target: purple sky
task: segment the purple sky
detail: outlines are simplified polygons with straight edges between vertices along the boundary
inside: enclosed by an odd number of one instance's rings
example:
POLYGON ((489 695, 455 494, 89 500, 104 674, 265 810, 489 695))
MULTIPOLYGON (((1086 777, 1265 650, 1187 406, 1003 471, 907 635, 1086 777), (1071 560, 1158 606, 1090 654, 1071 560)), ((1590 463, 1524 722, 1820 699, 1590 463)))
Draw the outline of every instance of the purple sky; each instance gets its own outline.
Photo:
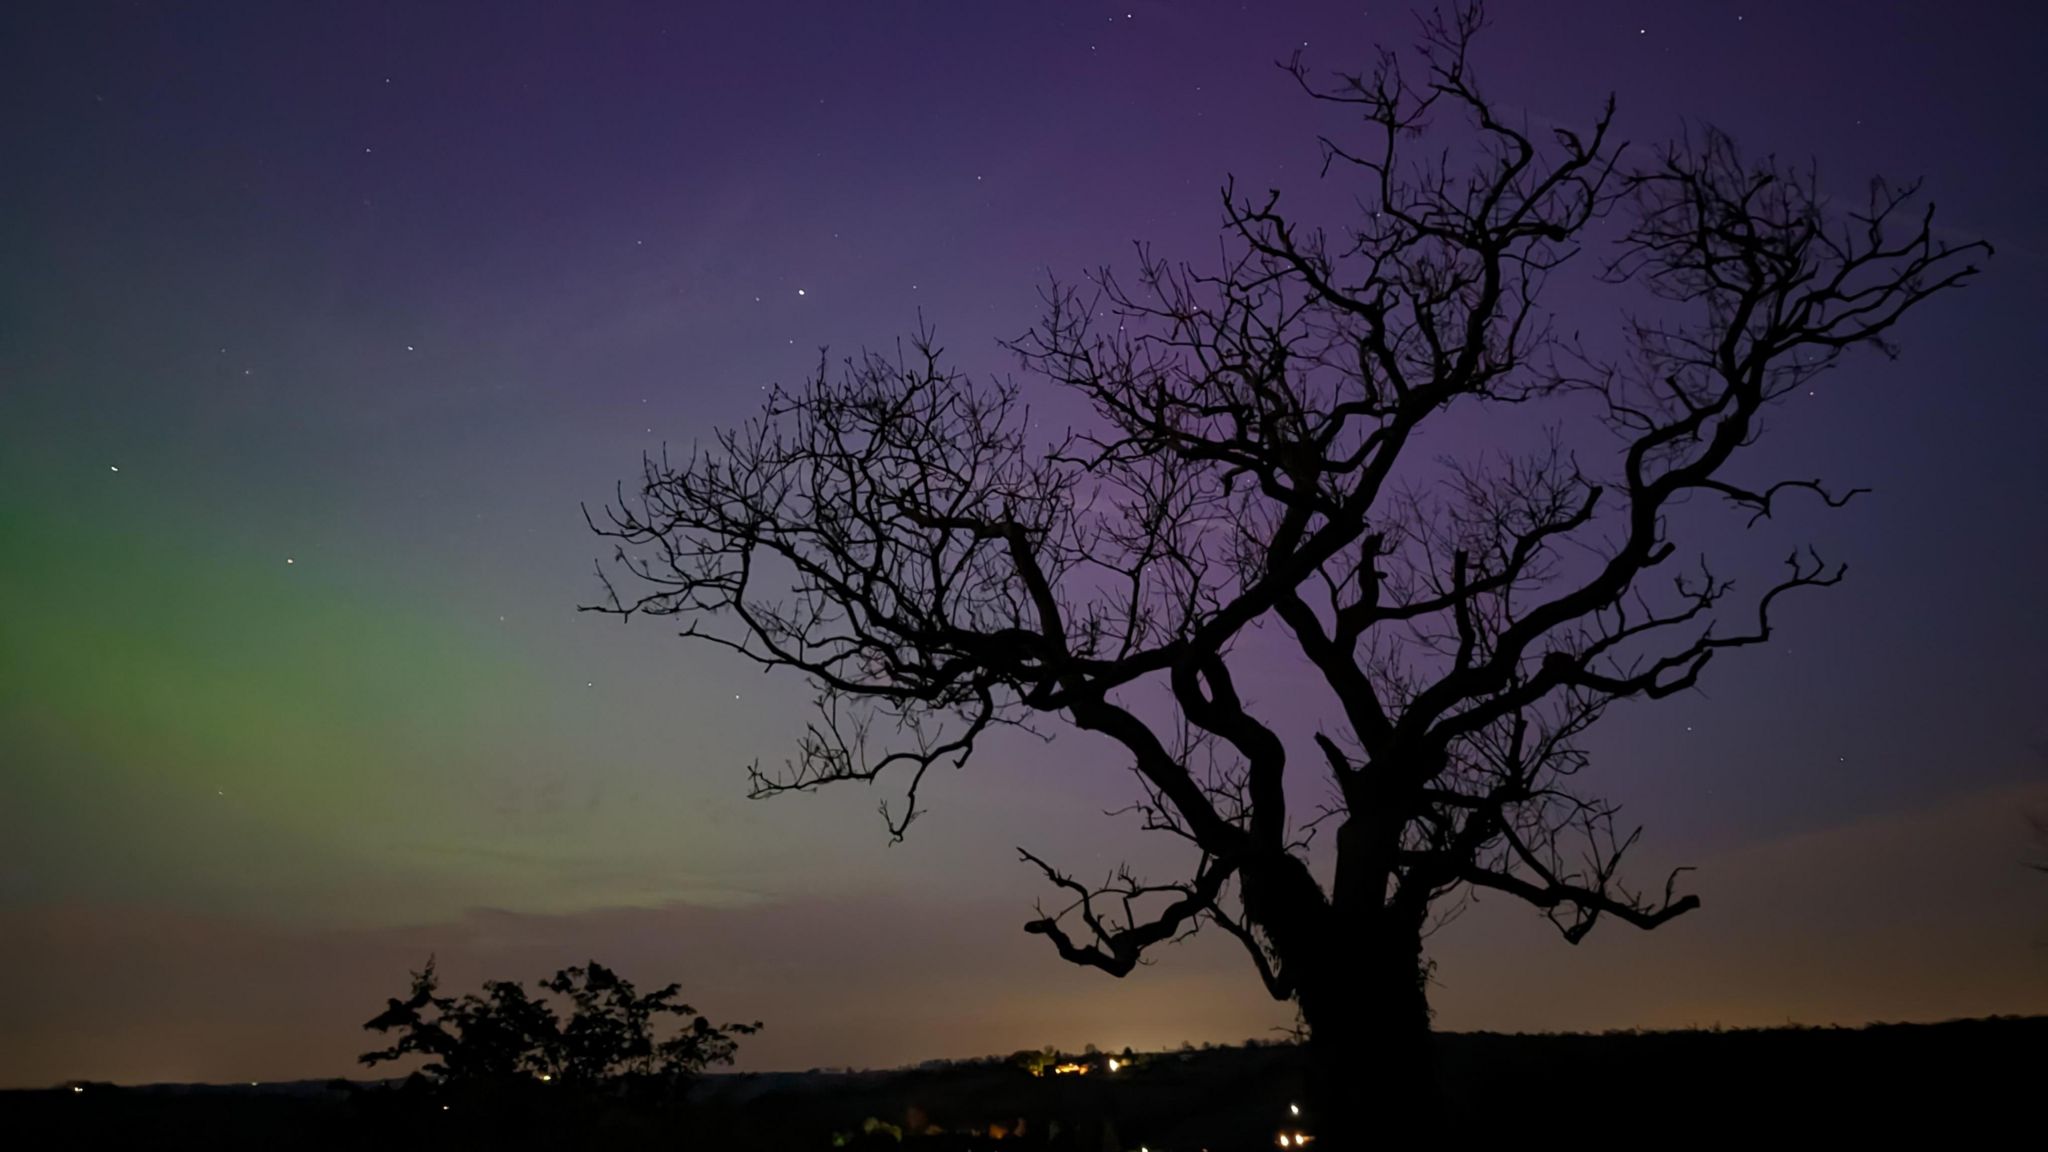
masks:
MULTIPOLYGON (((882 1064, 1038 1046, 1240 1039, 1286 1021, 1227 942, 1197 939, 1124 982, 1068 967, 1019 929, 1039 888, 1009 848, 1024 843, 1087 874, 1127 855, 1126 777, 1111 749, 1082 737, 993 747, 974 770, 927 787, 930 817, 892 848, 863 791, 745 803, 743 765, 788 751, 807 691, 663 634, 574 612, 596 595, 578 502, 603 499, 647 447, 702 438, 834 350, 891 342, 923 313, 966 369, 1005 369, 994 340, 1028 326, 1043 279, 1128 260, 1132 239, 1199 261, 1216 252, 1217 188, 1227 173, 1338 224, 1346 190, 1317 178, 1316 132, 1342 129, 1272 66, 1298 48, 1314 67, 1361 67, 1374 41, 1410 39, 1410 11, 1398 4, 934 3, 13 4, 0 11, 0 991, 0 1086, 88 1078, 230 1080, 348 1073, 362 1022, 430 951, 454 980, 537 976, 591 955, 648 984, 676 979, 714 1016, 767 1019, 747 1066, 882 1064)), ((1752 149, 1817 160, 1826 186, 1853 198, 1869 175, 1925 176, 1953 236, 1998 246, 1987 276, 1911 318, 1899 363, 1857 358, 1814 399, 1776 414, 1765 455, 1875 494, 1807 527, 1851 579, 1784 614, 1781 644, 1716 662, 1701 694, 1616 711, 1595 743, 1601 780, 1648 829, 1640 874, 1693 863, 1705 908, 1649 936, 1611 925, 1573 951, 1525 909, 1489 900, 1435 939, 1441 1027, 1494 1029, 1848 1021, 2048 1010, 2048 879, 2031 872, 2026 807, 2048 805, 2041 439, 2048 349, 2046 16, 2010 2, 1599 3, 1501 4, 1478 58, 1488 92, 1532 121, 1582 122, 1613 89, 1627 138, 1654 144, 1689 119, 1717 123, 1752 149)), ((1298 726, 1316 719, 1303 667, 1253 651, 1258 681, 1298 726)), ((1585 291, 1562 302, 1591 330, 1627 302, 1585 291)))

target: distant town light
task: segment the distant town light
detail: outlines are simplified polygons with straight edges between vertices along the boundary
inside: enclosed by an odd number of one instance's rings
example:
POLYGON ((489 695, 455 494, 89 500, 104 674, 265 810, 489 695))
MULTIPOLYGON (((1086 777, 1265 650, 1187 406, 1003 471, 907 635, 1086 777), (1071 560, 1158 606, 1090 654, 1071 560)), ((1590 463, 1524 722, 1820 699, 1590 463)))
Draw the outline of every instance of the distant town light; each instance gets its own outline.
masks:
POLYGON ((76 1094, 83 1093, 84 1087, 80 1085, 72 1085, 72 1091, 76 1094))
MULTIPOLYGON (((1113 1072, 1117 1072, 1120 1066, 1119 1061, 1115 1058, 1110 1058, 1107 1065, 1108 1071, 1113 1072)), ((1146 1152, 1142 1148, 1140 1152, 1146 1152)))

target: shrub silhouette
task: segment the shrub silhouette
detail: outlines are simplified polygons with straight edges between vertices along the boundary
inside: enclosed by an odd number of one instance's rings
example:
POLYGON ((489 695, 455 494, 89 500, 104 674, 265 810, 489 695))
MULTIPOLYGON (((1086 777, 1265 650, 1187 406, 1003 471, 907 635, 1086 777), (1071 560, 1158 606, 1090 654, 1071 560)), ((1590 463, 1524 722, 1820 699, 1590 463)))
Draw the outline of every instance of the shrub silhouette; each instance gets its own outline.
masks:
POLYGON ((672 1099, 706 1067, 732 1063, 740 1038, 760 1030, 760 1022, 715 1025, 680 999, 676 983, 642 995, 633 984, 599 963, 565 968, 537 984, 538 998, 514 981, 486 981, 481 994, 441 995, 433 959, 413 975, 409 996, 389 999, 386 1009, 363 1027, 397 1037, 391 1046, 361 1055, 365 1066, 417 1057, 427 1059, 408 1083, 424 1089, 533 1090, 651 1100, 672 1099), (566 1020, 556 1012, 557 1001, 570 1008, 566 1020))

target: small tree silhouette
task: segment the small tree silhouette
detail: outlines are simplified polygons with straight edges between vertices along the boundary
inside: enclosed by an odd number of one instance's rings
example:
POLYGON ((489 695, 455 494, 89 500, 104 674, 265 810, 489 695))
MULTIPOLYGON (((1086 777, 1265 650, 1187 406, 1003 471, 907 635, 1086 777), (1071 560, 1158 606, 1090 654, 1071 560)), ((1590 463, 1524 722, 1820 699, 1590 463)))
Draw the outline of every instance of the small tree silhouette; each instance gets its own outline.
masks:
POLYGON ((566 1001, 572 1010, 565 1022, 546 998, 534 998, 516 981, 486 981, 481 995, 441 996, 432 958, 414 975, 408 997, 388 1000, 386 1010, 364 1025, 367 1030, 398 1035, 392 1046, 359 1057, 367 1066, 413 1057, 426 1058, 414 1081, 429 1088, 516 1090, 545 1084, 555 1091, 654 1099, 671 1098, 706 1067, 732 1063, 740 1038, 760 1030, 760 1022, 714 1025, 680 1000, 677 984, 644 995, 610 969, 596 963, 563 969, 536 987, 566 1001), (681 1022, 680 1029, 662 1029, 664 1017, 681 1022))

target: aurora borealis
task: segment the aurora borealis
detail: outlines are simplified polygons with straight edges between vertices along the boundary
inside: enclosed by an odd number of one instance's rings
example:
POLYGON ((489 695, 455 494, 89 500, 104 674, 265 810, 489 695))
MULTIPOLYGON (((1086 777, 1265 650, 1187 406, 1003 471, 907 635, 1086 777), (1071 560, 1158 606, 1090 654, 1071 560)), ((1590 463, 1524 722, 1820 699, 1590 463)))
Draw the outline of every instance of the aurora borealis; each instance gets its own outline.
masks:
MULTIPOLYGON (((364 1017, 431 951, 454 977, 533 976, 591 956, 769 1030, 747 1047, 749 1067, 888 1064, 1049 1044, 1159 1045, 1244 1038, 1285 1022, 1224 942, 1199 938, 1124 982, 1067 967, 1018 930, 1040 889, 1010 844, 1105 870, 1123 853, 1127 779, 1105 745, 1009 743, 930 789, 931 818, 892 847, 862 791, 745 802, 743 765, 786 755, 808 691, 640 625, 576 613, 597 595, 579 502, 601 502, 646 449, 704 438, 833 350, 887 343, 925 317, 970 371, 1007 368, 993 342, 1030 324, 1042 280, 1126 259, 1134 238, 1199 261, 1215 250, 1216 189, 1226 172, 1338 215, 1344 194, 1316 177, 1318 119, 1271 62, 1301 47, 1312 64, 1347 67, 1409 26, 1399 5, 1152 3, 936 4, 16 4, 0 14, 0 987, 0 1087, 90 1078, 236 1080, 348 1074, 364 1017)), ((2012 4, 1637 4, 1501 5, 1480 59, 1489 88, 1539 121, 1569 120, 1615 89, 1628 136, 1654 141, 1687 117, 1723 125, 1753 149, 1808 154, 1848 193, 1870 173, 1924 177, 1951 227, 1999 247, 1984 281, 1913 316, 1898 363, 1867 355, 1773 421, 1771 445, 1872 496, 1814 527, 1851 579, 1785 614, 1782 644, 1717 663, 1701 694, 1618 710, 1597 742, 1602 780, 1647 828, 1642 875, 1693 863, 1705 909, 1650 936, 1606 928, 1575 951, 1507 901, 1484 901, 1437 938, 1439 1027, 1513 1029, 1898 1020, 2048 1009, 2048 899, 2025 814, 2048 803, 2041 462, 2048 305, 2048 79, 2035 64, 2048 20, 2012 4)), ((1276 661, 1257 672, 1275 698, 1307 673, 1276 661)), ((1589 327, 1626 303, 1585 297, 1589 327)))

